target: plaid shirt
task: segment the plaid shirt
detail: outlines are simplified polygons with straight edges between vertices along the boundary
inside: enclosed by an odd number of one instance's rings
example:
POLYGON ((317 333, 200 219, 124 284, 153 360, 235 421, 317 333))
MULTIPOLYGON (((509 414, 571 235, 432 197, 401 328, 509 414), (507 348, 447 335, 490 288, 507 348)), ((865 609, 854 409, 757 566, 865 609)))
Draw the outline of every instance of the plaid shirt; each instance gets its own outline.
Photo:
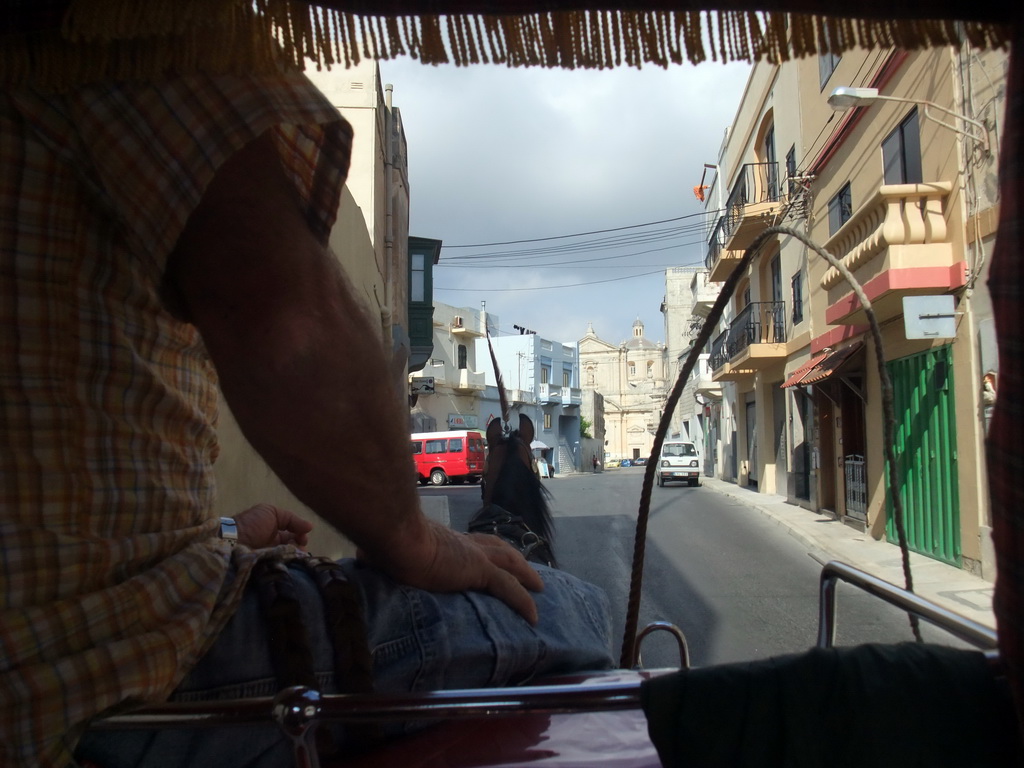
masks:
POLYGON ((167 256, 219 165, 250 140, 273 128, 281 156, 318 235, 324 238, 332 225, 349 161, 352 129, 301 74, 270 79, 185 77, 156 85, 83 88, 58 98, 21 90, 0 93, 0 403, 0 765, 63 766, 88 719, 121 702, 165 698, 203 653, 232 614, 257 555, 242 547, 233 552, 219 538, 212 514, 217 392, 214 372, 195 328, 172 318, 159 298, 167 256))

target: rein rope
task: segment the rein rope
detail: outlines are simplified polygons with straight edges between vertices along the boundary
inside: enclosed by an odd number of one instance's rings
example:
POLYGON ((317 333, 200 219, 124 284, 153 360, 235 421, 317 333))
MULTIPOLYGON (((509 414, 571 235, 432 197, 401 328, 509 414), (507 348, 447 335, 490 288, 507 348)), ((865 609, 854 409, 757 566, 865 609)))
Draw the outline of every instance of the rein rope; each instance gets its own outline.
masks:
MULTIPOLYGON (((892 490, 893 516, 901 555, 906 591, 914 592, 897 465, 895 458, 895 411, 892 385, 885 363, 885 356, 880 328, 870 301, 849 269, 839 260, 798 231, 789 227, 773 226, 762 231, 745 251, 743 257, 725 282, 711 311, 703 324, 669 395, 655 435, 650 457, 645 467, 635 535, 630 584, 620 662, 621 669, 634 667, 637 659, 637 637, 650 504, 657 464, 672 415, 688 380, 746 269, 767 238, 777 235, 792 237, 823 258, 836 269, 851 287, 862 305, 868 319, 874 345, 876 364, 881 384, 884 450, 888 466, 889 483, 892 490)), ((923 642, 917 617, 910 613, 908 617, 916 642, 923 642)))

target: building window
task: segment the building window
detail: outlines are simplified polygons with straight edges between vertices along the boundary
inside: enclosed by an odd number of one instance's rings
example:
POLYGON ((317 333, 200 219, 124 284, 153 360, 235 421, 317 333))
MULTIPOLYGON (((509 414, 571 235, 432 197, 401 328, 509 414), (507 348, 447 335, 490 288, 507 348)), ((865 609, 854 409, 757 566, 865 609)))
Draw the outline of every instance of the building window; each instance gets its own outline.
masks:
POLYGON ((457 365, 460 370, 467 368, 467 363, 468 353, 466 345, 460 344, 457 349, 457 365))
POLYGON ((768 199, 774 201, 779 199, 779 185, 774 125, 770 125, 765 135, 763 147, 768 199))
POLYGON ((653 378, 654 374, 653 369, 654 365, 653 361, 647 361, 647 378, 653 378))
POLYGON ((631 361, 628 364, 628 374, 630 377, 634 377, 636 373, 635 362, 631 361))
POLYGON ((562 383, 562 387, 571 387, 572 373, 571 369, 563 369, 562 383))
POLYGON ((793 275, 791 282, 792 292, 792 322, 796 324, 803 321, 803 285, 802 272, 798 272, 793 275))
POLYGON ((543 418, 543 428, 546 430, 551 430, 552 426, 552 417, 550 413, 544 413, 543 418))
POLYGON ((426 287, 425 270, 426 256, 421 253, 410 253, 410 301, 421 302, 426 301, 426 287))
POLYGON ((781 261, 781 254, 776 254, 772 259, 770 263, 771 285, 771 299, 774 303, 783 301, 783 283, 781 261))
POLYGON ((593 386, 596 382, 596 372, 594 366, 588 366, 587 371, 587 381, 588 385, 593 386))
POLYGON ((852 199, 850 185, 848 181, 833 198, 829 202, 828 208, 829 230, 830 236, 835 234, 852 215, 852 199))
POLYGON ((550 366, 541 366, 541 384, 546 384, 550 383, 551 377, 551 370, 550 366))
POLYGON ((826 84, 837 67, 841 57, 839 54, 828 52, 819 56, 819 79, 820 87, 823 91, 826 84))
POLYGON ((882 143, 883 167, 884 184, 914 184, 923 182, 921 157, 919 122, 917 109, 915 107, 893 132, 889 134, 882 143))
POLYGON ((786 162, 787 190, 790 197, 794 196, 797 190, 796 182, 795 178, 797 174, 796 165, 795 145, 788 150, 786 157, 786 162))

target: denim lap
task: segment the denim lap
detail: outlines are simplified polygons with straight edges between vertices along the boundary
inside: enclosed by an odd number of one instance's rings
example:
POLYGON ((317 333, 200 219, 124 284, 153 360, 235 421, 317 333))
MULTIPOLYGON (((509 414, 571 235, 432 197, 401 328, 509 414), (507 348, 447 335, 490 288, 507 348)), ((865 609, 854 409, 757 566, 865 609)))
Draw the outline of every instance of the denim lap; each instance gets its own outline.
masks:
MULTIPOLYGON (((536 565, 546 588, 535 595, 541 620, 534 628, 501 601, 477 592, 438 594, 398 585, 382 574, 351 560, 341 561, 345 574, 361 595, 367 623, 367 642, 373 657, 376 692, 401 692, 523 684, 541 675, 612 668, 609 607, 604 591, 563 572, 536 565)), ((290 764, 290 747, 273 724, 266 728, 192 729, 150 731, 88 732, 75 754, 104 768, 135 765, 177 767, 201 765, 254 768, 290 764)), ((208 653, 177 688, 171 699, 185 701, 274 695, 278 689, 257 589, 249 587, 239 609, 208 653)), ((297 592, 309 639, 318 686, 322 693, 339 692, 333 673, 334 654, 317 585, 300 565, 287 569, 297 592)))

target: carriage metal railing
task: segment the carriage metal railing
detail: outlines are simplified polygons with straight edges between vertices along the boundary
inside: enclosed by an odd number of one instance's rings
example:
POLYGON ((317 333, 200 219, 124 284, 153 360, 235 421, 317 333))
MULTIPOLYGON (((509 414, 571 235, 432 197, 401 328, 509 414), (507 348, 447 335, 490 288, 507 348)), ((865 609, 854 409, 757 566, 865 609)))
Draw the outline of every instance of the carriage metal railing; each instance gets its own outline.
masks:
MULTIPOLYGON (((314 690, 300 687, 284 689, 276 696, 240 700, 159 704, 106 718, 91 725, 102 730, 178 728, 206 728, 244 725, 261 726, 274 721, 291 740, 297 768, 316 768, 320 765, 313 738, 316 728, 326 722, 364 723, 421 720, 460 720, 538 714, 547 715, 634 710, 641 709, 641 679, 627 681, 574 683, 485 689, 436 691, 402 694, 341 694, 323 695, 314 690)), ((834 561, 824 564, 819 583, 819 621, 816 645, 820 648, 833 648, 837 636, 838 584, 844 582, 925 621, 986 652, 997 672, 996 632, 913 593, 849 565, 834 561)), ((686 645, 679 629, 656 622, 638 635, 637 658, 642 639, 656 630, 667 629, 681 639, 681 649, 686 645)), ((688 650, 683 664, 688 667, 688 650)), ((653 675, 671 670, 654 670, 653 675)))

